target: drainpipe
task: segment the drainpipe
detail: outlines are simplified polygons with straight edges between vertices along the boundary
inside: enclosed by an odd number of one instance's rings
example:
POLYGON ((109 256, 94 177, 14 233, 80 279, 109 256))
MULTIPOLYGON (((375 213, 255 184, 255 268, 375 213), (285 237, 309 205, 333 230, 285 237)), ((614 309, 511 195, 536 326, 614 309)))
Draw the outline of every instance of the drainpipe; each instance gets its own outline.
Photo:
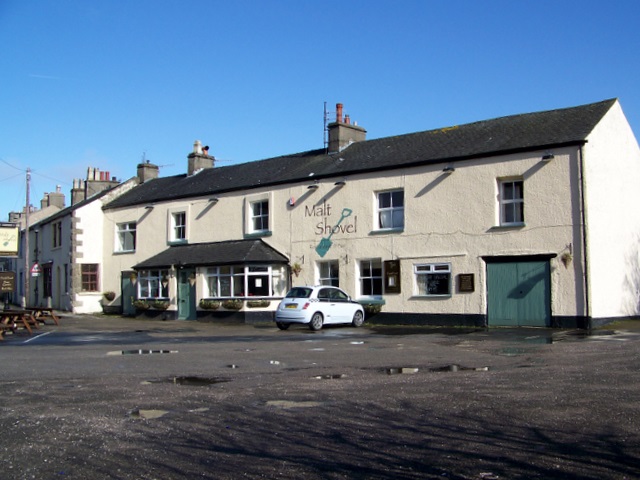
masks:
POLYGON ((583 274, 584 289, 585 311, 588 324, 586 328, 591 329, 591 318, 590 305, 589 301, 590 297, 589 283, 588 252, 587 246, 588 242, 587 228, 586 197, 585 195, 586 183, 584 176, 583 144, 578 149, 578 158, 580 182, 581 208, 582 233, 583 255, 582 261, 584 266, 584 276, 583 274))

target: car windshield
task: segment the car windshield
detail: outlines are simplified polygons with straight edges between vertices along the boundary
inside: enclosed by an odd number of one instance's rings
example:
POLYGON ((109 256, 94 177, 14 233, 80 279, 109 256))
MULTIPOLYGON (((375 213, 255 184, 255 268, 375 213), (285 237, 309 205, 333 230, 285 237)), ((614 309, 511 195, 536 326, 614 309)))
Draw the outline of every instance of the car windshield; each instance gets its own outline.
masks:
POLYGON ((291 298, 309 298, 313 290, 310 288, 300 287, 296 287, 292 289, 286 294, 286 297, 291 298))

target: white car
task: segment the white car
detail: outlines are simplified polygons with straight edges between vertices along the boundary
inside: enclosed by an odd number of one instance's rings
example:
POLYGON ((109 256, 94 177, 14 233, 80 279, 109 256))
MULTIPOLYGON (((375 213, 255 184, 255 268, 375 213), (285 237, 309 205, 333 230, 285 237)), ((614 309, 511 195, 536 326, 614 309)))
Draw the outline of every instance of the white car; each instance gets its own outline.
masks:
POLYGON ((312 330, 320 330, 324 324, 350 324, 356 327, 362 326, 364 319, 364 310, 361 304, 352 300, 349 295, 339 288, 331 286, 320 285, 318 286, 302 286, 292 288, 280 303, 275 314, 275 320, 279 329, 286 330, 293 323, 308 324, 312 330))

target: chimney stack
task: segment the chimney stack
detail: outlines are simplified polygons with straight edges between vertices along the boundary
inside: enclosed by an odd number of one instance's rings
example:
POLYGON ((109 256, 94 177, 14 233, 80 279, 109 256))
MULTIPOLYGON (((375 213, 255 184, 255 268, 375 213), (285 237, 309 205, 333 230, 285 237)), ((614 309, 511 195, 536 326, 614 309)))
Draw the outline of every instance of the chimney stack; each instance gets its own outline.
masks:
POLYGON ((140 183, 144 183, 148 181, 159 177, 159 168, 157 165, 151 164, 148 159, 145 163, 141 163, 137 165, 137 176, 140 183))
POLYGON ((209 154, 209 146, 202 146, 200 140, 195 140, 194 145, 193 152, 188 155, 188 176, 194 175, 204 169, 213 168, 214 166, 215 158, 209 154))
POLYGON ((366 140, 366 129, 351 123, 349 114, 343 117, 343 104, 337 102, 336 107, 336 122, 329 124, 328 127, 329 140, 328 145, 328 153, 336 153, 341 151, 353 143, 366 140))

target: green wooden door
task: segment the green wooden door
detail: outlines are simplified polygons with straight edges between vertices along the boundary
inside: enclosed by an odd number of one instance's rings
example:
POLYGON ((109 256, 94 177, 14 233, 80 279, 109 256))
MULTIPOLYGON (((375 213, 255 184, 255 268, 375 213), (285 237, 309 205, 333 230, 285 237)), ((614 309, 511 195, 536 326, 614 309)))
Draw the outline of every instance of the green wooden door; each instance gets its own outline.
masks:
POLYGON ((177 297, 178 303, 178 320, 194 320, 197 318, 195 298, 195 272, 191 269, 184 269, 179 271, 178 280, 178 293, 177 297))
POLYGON ((121 283, 121 298, 122 314, 126 316, 133 316, 137 313, 133 303, 137 296, 137 283, 132 280, 136 276, 133 276, 134 272, 122 272, 121 283))
POLYGON ((488 326, 526 326, 545 327, 551 325, 550 276, 550 266, 547 260, 535 261, 492 262, 487 264, 487 306, 488 326))

